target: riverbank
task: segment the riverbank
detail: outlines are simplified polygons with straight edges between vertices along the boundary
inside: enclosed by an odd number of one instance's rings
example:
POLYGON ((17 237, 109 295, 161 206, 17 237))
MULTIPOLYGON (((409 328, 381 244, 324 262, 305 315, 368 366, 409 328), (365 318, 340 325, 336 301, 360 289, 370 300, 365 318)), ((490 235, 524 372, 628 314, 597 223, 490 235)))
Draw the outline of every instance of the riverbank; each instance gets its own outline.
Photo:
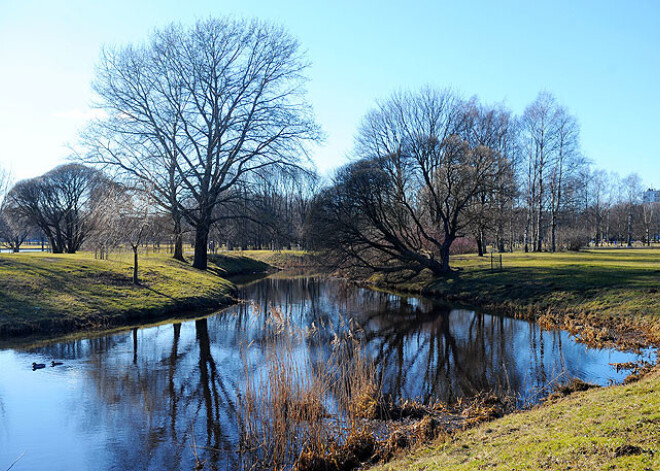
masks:
POLYGON ((412 273, 377 274, 367 279, 368 284, 381 288, 422 294, 454 303, 460 303, 539 322, 543 327, 567 330, 582 341, 596 347, 613 346, 623 349, 634 349, 660 344, 660 250, 646 249, 603 249, 571 253, 526 253, 502 254, 502 269, 499 268, 499 254, 494 254, 492 270, 490 257, 479 257, 475 255, 462 255, 453 257, 453 266, 457 269, 450 275, 441 279, 425 271, 415 277, 412 273))
POLYGON ((234 285, 224 277, 266 270, 269 266, 265 263, 242 257, 230 255, 215 259, 207 273, 194 269, 187 263, 175 261, 167 255, 154 254, 144 255, 140 258, 140 286, 132 284, 132 259, 130 254, 113 254, 110 260, 96 260, 92 254, 83 252, 74 255, 66 254, 59 255, 40 253, 3 254, 0 259, 0 336, 5 338, 35 334, 56 334, 87 330, 102 329, 139 322, 153 322, 178 312, 225 307, 234 302, 234 285))
POLYGON ((494 470, 533 470, 608 469, 643 470, 660 469, 660 374, 655 373, 633 384, 596 389, 575 393, 565 398, 537 407, 530 411, 515 413, 466 431, 443 437, 435 442, 388 464, 374 468, 379 471, 392 470, 424 470, 428 471, 489 469, 494 470))
MULTIPOLYGON (((615 249, 555 254, 503 254, 501 270, 498 255, 492 260, 469 255, 453 257, 457 272, 441 280, 428 274, 373 275, 367 283, 383 288, 420 293, 454 303, 462 303, 539 322, 543 327, 566 329, 590 346, 614 346, 624 349, 635 349, 659 344, 660 338, 660 250, 615 249)), ((636 377, 630 377, 630 384, 588 390, 505 417, 464 432, 445 437, 377 470, 428 470, 495 469, 499 470, 586 469, 660 469, 660 445, 656 439, 660 434, 660 373, 654 372, 635 382, 636 377)))

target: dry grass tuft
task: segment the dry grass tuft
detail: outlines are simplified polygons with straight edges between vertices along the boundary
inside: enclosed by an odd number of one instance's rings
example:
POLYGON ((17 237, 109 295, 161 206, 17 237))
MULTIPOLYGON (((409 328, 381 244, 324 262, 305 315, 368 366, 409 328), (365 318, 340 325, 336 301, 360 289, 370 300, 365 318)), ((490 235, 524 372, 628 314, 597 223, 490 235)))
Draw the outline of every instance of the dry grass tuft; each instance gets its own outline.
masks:
POLYGON ((576 392, 586 391, 593 388, 601 387, 595 384, 585 382, 577 378, 574 378, 569 381, 565 383, 559 384, 556 386, 554 392, 547 397, 547 401, 553 401, 569 395, 576 392))

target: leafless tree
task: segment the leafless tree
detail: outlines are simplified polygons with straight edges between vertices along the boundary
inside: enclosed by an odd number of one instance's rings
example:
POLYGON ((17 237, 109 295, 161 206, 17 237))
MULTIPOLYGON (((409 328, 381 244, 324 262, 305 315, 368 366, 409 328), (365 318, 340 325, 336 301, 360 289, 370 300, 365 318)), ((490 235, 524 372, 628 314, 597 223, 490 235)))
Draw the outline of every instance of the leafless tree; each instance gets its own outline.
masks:
POLYGON ((121 215, 126 212, 130 202, 130 197, 125 186, 119 183, 113 181, 108 183, 103 192, 103 196, 99 198, 94 207, 92 224, 92 229, 88 238, 88 244, 94 247, 95 257, 105 260, 108 259, 112 250, 119 247, 123 241, 124 229, 121 215))
POLYGON ((74 253, 79 250, 92 228, 92 217, 95 202, 100 199, 106 179, 99 171, 77 164, 67 164, 55 168, 42 176, 18 182, 9 192, 6 198, 7 207, 43 232, 50 243, 53 253, 74 253))
POLYGON ((138 271, 139 267, 139 250, 141 245, 152 235, 153 227, 154 211, 152 193, 151 188, 133 188, 129 190, 129 204, 123 208, 120 213, 120 218, 123 236, 122 240, 126 242, 130 247, 133 253, 133 283, 137 285, 139 281, 138 271))
POLYGON ((532 225, 534 251, 542 251, 544 239, 544 213, 547 196, 546 179, 548 171, 550 156, 556 143, 555 126, 556 101, 552 95, 546 92, 541 92, 533 103, 526 108, 522 118, 525 139, 527 147, 528 167, 527 183, 529 212, 527 226, 532 225))
POLYGON ((497 243, 497 247, 500 252, 504 251, 504 232, 505 212, 512 202, 515 194, 514 163, 517 157, 517 151, 515 140, 517 136, 515 123, 512 119, 510 112, 501 107, 490 107, 479 103, 477 99, 473 97, 466 105, 466 121, 467 138, 472 146, 483 146, 493 150, 500 156, 494 164, 503 166, 495 174, 497 178, 487 185, 483 185, 476 196, 475 201, 469 208, 469 216, 472 221, 472 228, 476 242, 479 256, 483 256, 486 249, 487 235, 493 232, 497 243))
POLYGON ((340 171, 333 186, 324 192, 319 201, 318 216, 326 220, 328 226, 321 226, 326 239, 333 238, 353 259, 370 268, 380 270, 394 270, 404 268, 427 268, 440 275, 450 270, 450 249, 454 241, 469 230, 479 194, 496 192, 497 181, 507 167, 506 157, 494 149, 476 142, 470 143, 473 122, 472 109, 452 92, 425 89, 416 93, 401 93, 382 103, 366 116, 358 134, 355 153, 357 160, 340 171))
POLYGON ((154 201, 172 214, 175 227, 183 217, 195 230, 195 253, 193 266, 202 270, 207 267, 208 239, 216 208, 230 200, 236 193, 231 191, 245 176, 272 166, 281 168, 300 165, 308 143, 319 136, 304 96, 304 75, 307 65, 297 41, 281 28, 263 22, 222 19, 207 19, 187 28, 174 24, 155 32, 149 43, 104 51, 94 84, 100 106, 108 115, 88 131, 86 140, 91 143, 87 161, 115 167, 147 183, 153 190, 154 201))
POLYGON ((644 227, 645 241, 647 246, 651 246, 655 230, 657 232, 660 227, 658 221, 660 214, 660 203, 656 202, 644 202, 642 205, 642 218, 644 227))
POLYGON ((21 247, 28 237, 31 231, 31 227, 26 217, 19 211, 16 208, 0 206, 0 244, 7 246, 13 253, 18 253, 21 247))
POLYGON ((559 215, 566 198, 565 192, 567 181, 577 174, 578 167, 584 162, 580 159, 579 146, 579 129, 576 119, 563 107, 559 106, 554 113, 553 120, 553 127, 555 143, 553 151, 550 157, 550 175, 549 182, 551 226, 551 252, 557 252, 557 229, 559 215))
POLYGON ((624 202, 627 209, 627 246, 631 248, 633 240, 633 227, 635 208, 641 201, 642 191, 641 178, 636 174, 629 174, 622 182, 623 188, 624 202))

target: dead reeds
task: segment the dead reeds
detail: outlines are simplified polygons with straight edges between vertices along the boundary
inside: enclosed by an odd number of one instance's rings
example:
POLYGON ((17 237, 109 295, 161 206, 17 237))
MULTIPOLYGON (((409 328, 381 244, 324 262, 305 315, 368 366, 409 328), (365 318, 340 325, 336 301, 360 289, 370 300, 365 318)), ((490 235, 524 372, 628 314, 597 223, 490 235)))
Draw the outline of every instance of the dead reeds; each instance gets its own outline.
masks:
POLYGON ((245 379, 240 385, 238 414, 241 462, 244 469, 345 471, 355 469, 364 465, 389 460, 402 451, 442 436, 450 436, 452 430, 500 417, 510 406, 489 394, 450 406, 444 403, 424 404, 415 400, 396 400, 383 393, 378 367, 366 351, 363 330, 351 321, 342 321, 335 327, 313 325, 308 328, 297 328, 282 310, 271 308, 258 342, 244 346, 242 350, 245 379), (250 349, 258 349, 264 354, 258 362, 250 363, 250 349))

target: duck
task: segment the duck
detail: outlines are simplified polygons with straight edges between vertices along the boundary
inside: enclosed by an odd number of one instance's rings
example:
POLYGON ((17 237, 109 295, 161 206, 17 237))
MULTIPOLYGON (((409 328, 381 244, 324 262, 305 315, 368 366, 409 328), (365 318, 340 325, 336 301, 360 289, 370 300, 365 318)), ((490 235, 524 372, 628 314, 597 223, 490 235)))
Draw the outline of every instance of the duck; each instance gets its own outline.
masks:
POLYGON ((32 365, 33 370, 42 369, 46 367, 46 365, 45 364, 37 363, 33 362, 32 365))
POLYGON ((63 363, 61 362, 52 361, 51 363, 51 367, 60 366, 58 365, 63 365, 63 363))

